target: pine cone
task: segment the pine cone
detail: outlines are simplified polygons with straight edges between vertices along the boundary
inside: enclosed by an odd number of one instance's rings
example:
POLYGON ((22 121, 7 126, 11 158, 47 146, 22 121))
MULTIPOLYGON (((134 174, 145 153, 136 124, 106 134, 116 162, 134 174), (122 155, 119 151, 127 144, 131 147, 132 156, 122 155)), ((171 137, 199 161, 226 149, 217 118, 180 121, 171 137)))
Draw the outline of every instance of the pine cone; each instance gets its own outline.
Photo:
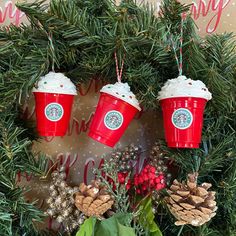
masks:
POLYGON ((181 225, 190 224, 194 226, 199 226, 204 224, 216 215, 217 208, 215 198, 215 192, 207 190, 212 186, 210 183, 204 183, 200 186, 197 186, 197 181, 198 173, 190 174, 189 173, 187 183, 183 182, 181 183, 176 180, 175 179, 173 183, 168 192, 170 196, 165 198, 168 207, 171 213, 175 216, 178 221, 175 222, 176 225, 181 225))
POLYGON ((84 183, 80 184, 78 193, 76 193, 75 199, 75 203, 76 207, 86 215, 89 216, 94 216, 99 217, 103 215, 107 210, 111 208, 114 203, 113 197, 106 191, 105 187, 101 186, 99 182, 95 181, 91 181, 91 185, 85 185, 84 183))

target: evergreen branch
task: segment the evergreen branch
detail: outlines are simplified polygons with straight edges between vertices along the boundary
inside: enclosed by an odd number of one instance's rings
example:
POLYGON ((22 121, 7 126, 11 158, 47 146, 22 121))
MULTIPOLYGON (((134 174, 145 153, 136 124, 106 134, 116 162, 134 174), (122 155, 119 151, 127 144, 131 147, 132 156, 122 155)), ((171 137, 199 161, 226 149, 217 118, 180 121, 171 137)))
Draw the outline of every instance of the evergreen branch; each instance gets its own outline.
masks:
MULTIPOLYGON (((103 165, 100 169, 95 169, 94 171, 97 176, 106 187, 109 193, 113 195, 115 200, 115 204, 114 205, 116 209, 116 212, 126 213, 130 213, 129 210, 130 205, 129 201, 129 197, 127 193, 126 187, 126 184, 123 185, 119 183, 118 178, 118 172, 117 172, 115 164, 107 161, 105 160, 104 164, 103 165), (108 179, 112 180, 112 183, 109 183, 108 179), (105 172, 105 177, 104 175, 105 172)), ((127 179, 125 180, 128 180, 128 176, 127 179)))

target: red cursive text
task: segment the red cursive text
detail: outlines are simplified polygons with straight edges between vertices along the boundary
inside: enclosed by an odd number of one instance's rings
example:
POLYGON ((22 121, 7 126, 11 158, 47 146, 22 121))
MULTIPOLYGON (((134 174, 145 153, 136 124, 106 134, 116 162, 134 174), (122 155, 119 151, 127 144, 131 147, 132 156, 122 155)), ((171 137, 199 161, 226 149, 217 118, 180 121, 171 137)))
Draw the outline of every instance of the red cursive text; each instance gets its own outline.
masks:
POLYGON ((213 15, 208 23, 206 27, 206 32, 209 33, 214 33, 219 25, 222 15, 223 9, 225 9, 230 2, 232 0, 209 0, 208 3, 204 0, 199 0, 197 4, 194 0, 193 3, 193 4, 191 8, 191 11, 195 20, 199 19, 201 17, 205 17, 213 13, 213 15))
POLYGON ((17 26, 19 26, 22 18, 25 14, 18 9, 17 9, 15 5, 12 1, 8 1, 4 4, 6 5, 2 8, 0 6, 0 23, 6 23, 7 20, 11 20, 11 23, 17 26))

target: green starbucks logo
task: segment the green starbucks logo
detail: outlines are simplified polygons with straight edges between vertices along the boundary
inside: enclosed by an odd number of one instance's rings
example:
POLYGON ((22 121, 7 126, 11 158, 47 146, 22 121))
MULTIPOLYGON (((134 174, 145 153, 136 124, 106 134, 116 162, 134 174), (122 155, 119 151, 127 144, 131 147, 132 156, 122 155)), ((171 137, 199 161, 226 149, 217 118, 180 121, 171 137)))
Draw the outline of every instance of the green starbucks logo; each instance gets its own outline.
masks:
POLYGON ((45 115, 47 119, 53 122, 57 122, 58 121, 63 117, 64 111, 63 107, 60 104, 56 103, 51 103, 47 105, 45 109, 45 115))
POLYGON ((191 112, 188 109, 182 108, 175 110, 172 116, 172 122, 175 127, 182 130, 186 129, 190 127, 193 121, 193 116, 191 112))
POLYGON ((111 130, 116 130, 120 128, 122 126, 123 122, 123 116, 120 112, 114 110, 107 112, 107 113, 104 118, 104 123, 107 128, 111 130))

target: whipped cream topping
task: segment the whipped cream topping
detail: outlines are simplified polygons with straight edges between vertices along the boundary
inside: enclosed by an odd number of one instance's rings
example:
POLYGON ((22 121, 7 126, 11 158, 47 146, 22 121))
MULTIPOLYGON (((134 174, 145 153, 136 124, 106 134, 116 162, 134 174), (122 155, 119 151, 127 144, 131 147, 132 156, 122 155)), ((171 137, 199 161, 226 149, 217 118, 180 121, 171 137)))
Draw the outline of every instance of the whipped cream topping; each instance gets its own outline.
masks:
POLYGON ((205 84, 202 81, 198 80, 193 80, 184 76, 180 76, 177 78, 168 80, 162 88, 160 92, 158 94, 158 100, 175 97, 196 97, 203 98, 207 100, 211 100, 212 99, 212 95, 209 91, 205 84))
POLYGON ((136 98, 136 97, 130 89, 130 87, 127 83, 118 82, 114 84, 109 84, 104 86, 101 90, 100 92, 106 93, 118 98, 128 103, 136 108, 140 111, 141 111, 141 109, 138 101, 136 98))
POLYGON ((64 94, 73 95, 77 95, 76 86, 72 83, 70 79, 65 76, 65 75, 61 73, 49 72, 48 74, 40 78, 37 84, 33 89, 33 92, 37 92, 54 93, 64 94))

